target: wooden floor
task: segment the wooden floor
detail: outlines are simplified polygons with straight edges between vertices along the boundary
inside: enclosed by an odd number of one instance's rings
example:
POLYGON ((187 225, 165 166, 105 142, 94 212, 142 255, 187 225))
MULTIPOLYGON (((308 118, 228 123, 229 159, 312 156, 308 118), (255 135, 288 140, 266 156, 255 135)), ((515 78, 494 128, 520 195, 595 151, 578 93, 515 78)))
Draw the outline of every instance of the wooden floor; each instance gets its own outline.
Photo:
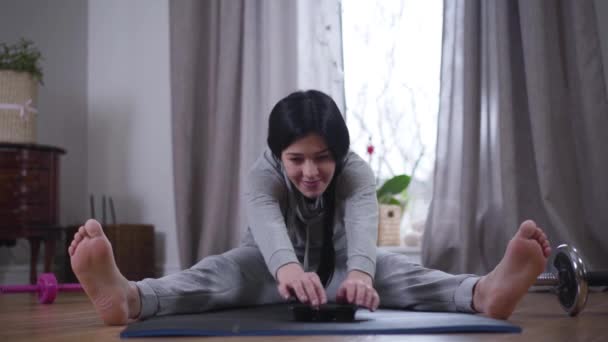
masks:
MULTIPOLYGON (((574 318, 567 317, 559 306, 554 295, 547 293, 531 293, 526 296, 509 321, 523 327, 523 334, 458 334, 412 335, 334 336, 271 337, 195 338, 177 338, 161 340, 183 341, 202 340, 214 342, 225 341, 239 341, 244 340, 253 342, 270 341, 330 341, 334 342, 361 341, 369 342, 376 341, 388 342, 397 341, 552 341, 608 341, 608 292, 591 294, 585 311, 578 317, 574 318)), ((106 327, 97 317, 93 308, 83 294, 75 293, 60 294, 55 304, 49 305, 39 305, 33 295, 22 294, 0 295, 0 341, 83 341, 90 342, 119 340, 119 334, 123 327, 106 327)), ((148 339, 156 342, 160 339, 148 339)))

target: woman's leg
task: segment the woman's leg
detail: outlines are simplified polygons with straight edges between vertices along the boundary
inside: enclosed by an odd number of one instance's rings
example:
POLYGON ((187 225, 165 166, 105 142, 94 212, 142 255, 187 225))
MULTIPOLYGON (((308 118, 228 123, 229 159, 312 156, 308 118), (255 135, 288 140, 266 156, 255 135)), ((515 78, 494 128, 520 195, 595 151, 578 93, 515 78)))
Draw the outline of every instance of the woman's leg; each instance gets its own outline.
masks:
POLYGON ((450 311, 475 312, 472 306, 473 289, 480 277, 472 275, 454 275, 436 270, 428 269, 416 264, 410 263, 406 255, 385 252, 378 250, 374 286, 380 297, 380 307, 428 311, 450 311))
POLYGON ((191 312, 198 312, 210 309, 238 305, 266 304, 281 301, 274 280, 267 269, 260 251, 254 246, 241 247, 220 255, 206 258, 190 269, 158 279, 146 279, 140 282, 130 282, 122 275, 117 267, 113 256, 112 247, 100 224, 94 220, 88 220, 77 232, 68 250, 73 270, 98 313, 106 324, 115 325, 127 324, 129 318, 144 318, 152 315, 191 312))
POLYGON ((524 221, 510 241, 502 259, 492 271, 483 277, 468 275, 452 275, 440 271, 427 269, 407 262, 405 256, 387 253, 379 253, 377 260, 376 282, 375 286, 383 306, 420 310, 480 312, 494 318, 506 319, 510 316, 519 302, 544 268, 551 249, 545 234, 532 220, 524 221))
MULTIPOLYGON (((380 296, 380 308, 406 309, 426 311, 453 311, 474 312, 471 306, 472 296, 472 290, 479 277, 470 275, 463 275, 455 276, 440 271, 428 269, 416 264, 411 263, 408 258, 404 255, 377 250, 376 271, 374 282, 374 287, 380 296)), ((347 275, 346 251, 336 251, 336 268, 332 280, 326 290, 328 302, 335 302, 338 289, 347 275)))
POLYGON ((206 257, 189 269, 157 279, 145 279, 139 282, 135 283, 140 293, 141 307, 140 320, 155 315, 161 315, 202 312, 207 310, 237 306, 248 306, 284 302, 277 290, 275 281, 269 272, 258 248, 254 246, 241 246, 220 255, 206 257))

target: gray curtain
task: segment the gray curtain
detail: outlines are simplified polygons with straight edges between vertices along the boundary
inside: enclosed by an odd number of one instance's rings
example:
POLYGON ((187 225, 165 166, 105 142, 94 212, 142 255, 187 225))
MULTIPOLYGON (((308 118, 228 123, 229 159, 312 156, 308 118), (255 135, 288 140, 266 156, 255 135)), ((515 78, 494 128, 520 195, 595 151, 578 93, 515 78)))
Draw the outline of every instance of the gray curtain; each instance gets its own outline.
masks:
POLYGON ((265 146, 267 120, 272 104, 290 91, 295 90, 297 77, 295 27, 291 25, 295 20, 295 8, 292 2, 233 0, 229 1, 209 0, 203 1, 190 0, 186 1, 170 1, 171 74, 176 222, 181 266, 188 267, 206 255, 221 253, 237 244, 242 232, 246 227, 240 198, 246 173, 265 146))
POLYGON ((563 242, 577 247, 592 268, 608 268, 608 176, 608 102, 593 1, 499 0, 450 0, 444 2, 444 25, 440 105, 433 199, 423 239, 423 265, 452 272, 486 273, 500 261, 507 244, 523 219, 531 218, 544 228, 554 247, 563 242))
POLYGON ((325 91, 341 103, 344 99, 341 72, 341 60, 338 0, 293 0, 285 1, 263 0, 204 0, 170 1, 171 77, 176 222, 181 266, 188 267, 205 256, 220 253, 237 245, 240 237, 247 227, 243 208, 242 195, 248 170, 266 145, 267 119, 273 105, 280 99, 295 90, 314 88, 325 91))

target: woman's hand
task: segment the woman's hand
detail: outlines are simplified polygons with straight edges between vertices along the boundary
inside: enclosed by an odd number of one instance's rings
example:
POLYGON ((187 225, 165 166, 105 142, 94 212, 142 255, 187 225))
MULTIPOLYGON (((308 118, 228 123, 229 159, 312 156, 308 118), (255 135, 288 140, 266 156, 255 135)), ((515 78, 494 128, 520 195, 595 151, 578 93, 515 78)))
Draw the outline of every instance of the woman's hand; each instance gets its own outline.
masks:
POLYGON ((299 264, 295 263, 289 263, 279 268, 277 272, 278 290, 281 296, 287 300, 294 294, 297 299, 302 303, 316 307, 327 302, 325 290, 318 276, 315 272, 305 272, 299 264))
POLYGON ((373 311, 378 308, 380 301, 379 296, 375 289, 373 288, 371 275, 360 271, 354 270, 349 272, 346 278, 341 285, 337 292, 337 302, 344 303, 355 304, 373 311))

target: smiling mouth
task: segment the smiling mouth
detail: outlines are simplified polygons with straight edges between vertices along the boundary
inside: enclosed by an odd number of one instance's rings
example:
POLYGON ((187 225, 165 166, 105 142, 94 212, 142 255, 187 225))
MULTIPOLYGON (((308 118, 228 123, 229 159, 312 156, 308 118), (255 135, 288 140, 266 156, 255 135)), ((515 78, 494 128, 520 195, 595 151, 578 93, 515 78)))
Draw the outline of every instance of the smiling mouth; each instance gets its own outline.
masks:
POLYGON ((315 180, 317 181, 303 181, 303 184, 308 188, 313 188, 317 187, 320 183, 320 180, 315 180))

